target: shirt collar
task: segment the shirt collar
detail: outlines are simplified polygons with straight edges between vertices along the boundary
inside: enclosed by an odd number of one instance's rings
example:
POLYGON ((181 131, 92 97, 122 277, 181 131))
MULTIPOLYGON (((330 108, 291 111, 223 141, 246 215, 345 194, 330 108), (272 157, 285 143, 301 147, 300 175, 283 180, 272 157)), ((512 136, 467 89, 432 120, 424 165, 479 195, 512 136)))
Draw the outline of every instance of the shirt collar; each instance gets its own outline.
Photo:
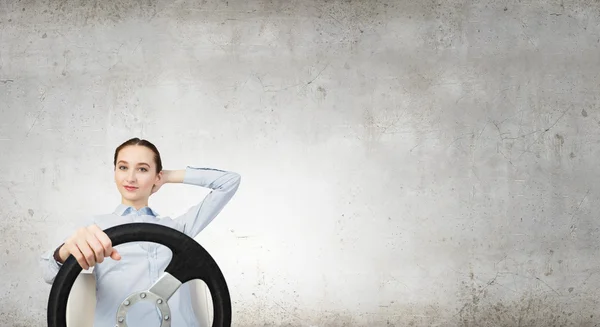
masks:
POLYGON ((147 206, 143 207, 138 210, 137 211, 134 207, 123 204, 119 204, 115 210, 114 213, 120 216, 124 216, 132 214, 143 215, 148 215, 156 217, 159 215, 149 207, 147 206))

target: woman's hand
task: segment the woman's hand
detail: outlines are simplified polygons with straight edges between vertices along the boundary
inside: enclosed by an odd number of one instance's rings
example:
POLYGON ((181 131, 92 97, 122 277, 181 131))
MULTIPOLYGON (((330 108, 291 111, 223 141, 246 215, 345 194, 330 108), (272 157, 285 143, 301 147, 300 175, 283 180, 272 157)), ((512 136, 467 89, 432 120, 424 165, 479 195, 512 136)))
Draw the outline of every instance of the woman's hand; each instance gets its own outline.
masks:
POLYGON ((110 257, 115 260, 120 260, 121 257, 117 250, 112 248, 112 243, 109 237, 96 225, 94 224, 86 227, 78 229, 70 238, 66 240, 64 245, 59 250, 59 256, 63 264, 70 255, 73 255, 82 268, 86 270, 98 263, 102 263, 105 257, 110 257))

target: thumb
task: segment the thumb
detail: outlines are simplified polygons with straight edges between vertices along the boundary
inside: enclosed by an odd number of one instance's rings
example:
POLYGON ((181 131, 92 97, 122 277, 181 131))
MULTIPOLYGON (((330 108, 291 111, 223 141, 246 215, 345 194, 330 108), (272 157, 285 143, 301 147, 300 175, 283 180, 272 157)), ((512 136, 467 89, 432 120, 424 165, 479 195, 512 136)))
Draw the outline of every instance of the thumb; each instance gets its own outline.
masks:
POLYGON ((116 249, 113 249, 112 253, 111 253, 110 257, 115 260, 120 260, 121 258, 121 256, 116 249))

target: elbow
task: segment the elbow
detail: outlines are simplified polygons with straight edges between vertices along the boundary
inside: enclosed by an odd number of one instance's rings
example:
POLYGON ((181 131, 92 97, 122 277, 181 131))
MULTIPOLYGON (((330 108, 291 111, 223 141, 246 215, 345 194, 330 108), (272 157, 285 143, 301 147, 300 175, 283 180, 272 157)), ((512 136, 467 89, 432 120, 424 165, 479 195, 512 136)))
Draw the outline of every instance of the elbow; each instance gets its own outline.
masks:
POLYGON ((43 278, 43 279, 47 284, 52 285, 55 279, 55 275, 53 276, 44 275, 43 278))
POLYGON ((232 185, 233 192, 237 192, 238 189, 241 182, 241 175, 237 173, 235 173, 233 179, 232 177, 233 183, 233 187, 232 185))
POLYGON ((241 182, 241 175, 237 173, 234 173, 234 175, 233 179, 237 189, 237 187, 238 187, 241 182))
POLYGON ((229 177, 228 175, 229 178, 225 184, 223 185, 223 189, 225 189, 231 192, 235 193, 237 190, 241 182, 241 175, 237 173, 233 172, 230 172, 229 177))
POLYGON ((53 266, 52 261, 51 263, 49 259, 43 257, 40 261, 40 268, 44 282, 51 285, 54 281, 57 274, 60 269, 60 267, 55 263, 53 266))
POLYGON ((46 269, 48 268, 42 270, 42 277, 45 283, 52 285, 58 272, 56 270, 56 272, 50 269, 46 269))

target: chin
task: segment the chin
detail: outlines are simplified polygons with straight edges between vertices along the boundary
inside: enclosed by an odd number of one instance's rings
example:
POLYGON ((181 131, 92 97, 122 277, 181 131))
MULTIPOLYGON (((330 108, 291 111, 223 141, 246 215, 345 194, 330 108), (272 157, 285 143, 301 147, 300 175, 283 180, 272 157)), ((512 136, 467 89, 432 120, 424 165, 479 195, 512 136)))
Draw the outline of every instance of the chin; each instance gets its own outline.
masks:
POLYGON ((130 201, 138 200, 138 197, 128 193, 127 191, 123 191, 125 192, 120 192, 122 197, 123 198, 130 201))
POLYGON ((146 199, 144 198, 147 198, 142 195, 135 195, 129 194, 125 192, 123 193, 121 193, 123 198, 129 201, 134 202, 140 201, 146 199))

